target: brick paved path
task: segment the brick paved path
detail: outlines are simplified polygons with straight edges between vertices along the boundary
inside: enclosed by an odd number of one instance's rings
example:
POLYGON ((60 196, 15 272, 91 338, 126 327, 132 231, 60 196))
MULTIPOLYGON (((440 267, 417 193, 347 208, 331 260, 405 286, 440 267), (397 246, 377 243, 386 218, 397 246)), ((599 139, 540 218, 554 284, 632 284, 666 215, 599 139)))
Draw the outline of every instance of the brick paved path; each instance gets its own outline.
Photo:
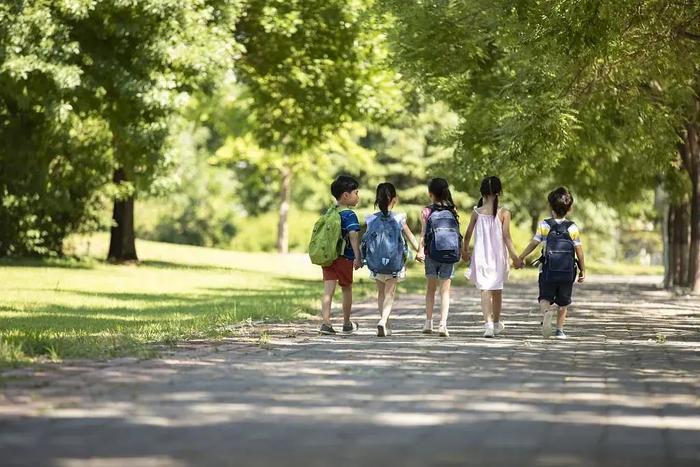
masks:
POLYGON ((700 298, 676 297, 655 288, 651 279, 630 278, 626 280, 598 277, 578 290, 568 327, 570 339, 564 342, 538 338, 538 316, 533 313, 535 290, 533 284, 511 284, 504 296, 506 335, 490 340, 481 338, 477 293, 472 289, 454 290, 449 339, 421 336, 422 298, 404 295, 397 301, 393 338, 374 338, 375 313, 370 303, 357 306, 361 332, 349 337, 318 337, 315 323, 268 327, 266 338, 233 339, 216 346, 192 343, 162 358, 146 361, 74 362, 5 372, 6 384, 0 391, 0 465, 112 466, 133 465, 330 466, 368 465, 401 466, 454 465, 541 466, 692 466, 700 465, 700 298))

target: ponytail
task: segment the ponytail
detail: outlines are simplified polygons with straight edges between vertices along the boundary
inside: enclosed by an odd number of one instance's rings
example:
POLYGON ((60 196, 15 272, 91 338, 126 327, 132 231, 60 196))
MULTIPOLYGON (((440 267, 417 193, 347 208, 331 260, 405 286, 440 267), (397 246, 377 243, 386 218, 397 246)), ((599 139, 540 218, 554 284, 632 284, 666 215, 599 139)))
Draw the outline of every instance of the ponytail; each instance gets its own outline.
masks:
POLYGON ((495 196, 494 205, 493 215, 496 216, 498 211, 499 197, 502 189, 502 185, 500 179, 495 176, 491 176, 483 179, 481 183, 480 189, 481 197, 479 200, 477 208, 483 206, 483 198, 488 195, 492 195, 495 196))
POLYGON ((379 208, 380 210, 385 216, 389 216, 389 206, 391 202, 397 195, 394 185, 388 182, 378 184, 376 191, 376 196, 374 206, 379 208))

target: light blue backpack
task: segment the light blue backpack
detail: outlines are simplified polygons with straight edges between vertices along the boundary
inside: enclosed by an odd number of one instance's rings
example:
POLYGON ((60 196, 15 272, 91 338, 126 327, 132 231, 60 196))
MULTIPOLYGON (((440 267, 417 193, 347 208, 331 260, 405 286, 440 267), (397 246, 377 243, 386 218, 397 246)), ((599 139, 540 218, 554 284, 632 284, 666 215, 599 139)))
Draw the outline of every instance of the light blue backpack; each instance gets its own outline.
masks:
POLYGON ((406 244, 402 234, 402 226, 390 215, 387 216, 380 212, 376 214, 376 218, 368 224, 367 230, 362 237, 361 244, 361 248, 362 256, 370 271, 376 274, 395 274, 399 272, 404 268, 406 257, 406 244))

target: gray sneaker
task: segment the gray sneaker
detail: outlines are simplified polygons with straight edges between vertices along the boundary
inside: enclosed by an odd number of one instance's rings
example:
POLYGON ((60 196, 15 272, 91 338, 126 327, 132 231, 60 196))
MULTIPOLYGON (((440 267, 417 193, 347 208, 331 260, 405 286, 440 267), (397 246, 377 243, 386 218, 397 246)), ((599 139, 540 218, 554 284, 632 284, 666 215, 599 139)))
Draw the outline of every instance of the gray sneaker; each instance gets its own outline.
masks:
POLYGON ((342 329, 343 333, 352 334, 355 330, 359 329, 359 324, 356 322, 351 322, 344 324, 342 329))
POLYGON ((324 323, 325 324, 322 324, 320 328, 319 333, 325 335, 334 335, 337 333, 336 332, 332 326, 324 323))
POLYGON ((558 339, 567 339, 568 337, 564 332, 563 330, 559 329, 557 329, 555 333, 554 337, 558 339))
POLYGON ((544 314, 542 324, 542 331, 543 337, 548 338, 552 335, 552 324, 553 310, 549 308, 544 314))

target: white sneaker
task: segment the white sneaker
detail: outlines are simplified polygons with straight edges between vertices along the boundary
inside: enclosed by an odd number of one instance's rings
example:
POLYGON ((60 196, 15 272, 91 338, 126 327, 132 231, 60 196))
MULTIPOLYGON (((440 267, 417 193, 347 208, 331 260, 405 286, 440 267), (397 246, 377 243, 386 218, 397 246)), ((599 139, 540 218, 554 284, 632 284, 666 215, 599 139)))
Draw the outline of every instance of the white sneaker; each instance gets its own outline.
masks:
POLYGON ((447 329, 446 324, 442 324, 442 322, 439 326, 439 336, 442 337, 449 337, 449 333, 447 329))
POLYGON ((485 329, 483 337, 489 338, 493 338, 494 336, 494 324, 491 322, 487 322, 485 325, 485 329))
POLYGON ((500 321, 494 323, 494 335, 496 336, 500 334, 504 331, 505 327, 505 325, 501 322, 500 321))
POLYGON ((552 323, 553 311, 550 307, 544 314, 542 324, 542 331, 543 337, 548 338, 552 335, 552 323))
POLYGON ((428 321, 429 320, 426 320, 422 332, 424 334, 432 334, 433 332, 433 324, 432 320, 428 321))

